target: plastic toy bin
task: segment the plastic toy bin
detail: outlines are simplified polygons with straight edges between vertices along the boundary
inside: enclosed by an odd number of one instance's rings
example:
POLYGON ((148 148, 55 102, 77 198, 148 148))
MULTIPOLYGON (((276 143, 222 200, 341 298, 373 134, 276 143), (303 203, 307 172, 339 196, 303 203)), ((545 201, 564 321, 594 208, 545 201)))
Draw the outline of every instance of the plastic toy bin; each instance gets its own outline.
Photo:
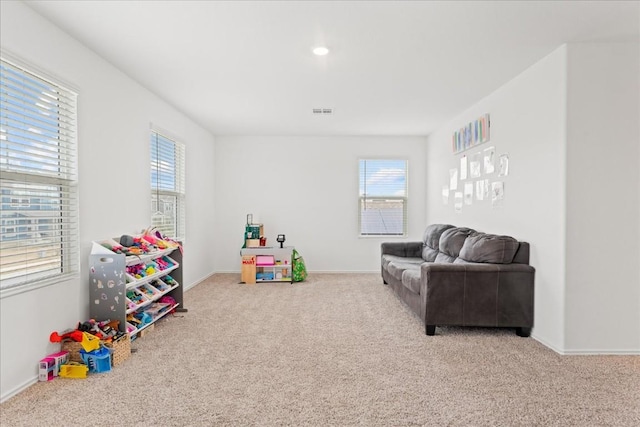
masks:
POLYGON ((111 350, 106 347, 101 347, 100 349, 89 352, 83 351, 85 350, 80 350, 80 354, 84 362, 88 367, 90 373, 102 373, 111 371, 111 350))

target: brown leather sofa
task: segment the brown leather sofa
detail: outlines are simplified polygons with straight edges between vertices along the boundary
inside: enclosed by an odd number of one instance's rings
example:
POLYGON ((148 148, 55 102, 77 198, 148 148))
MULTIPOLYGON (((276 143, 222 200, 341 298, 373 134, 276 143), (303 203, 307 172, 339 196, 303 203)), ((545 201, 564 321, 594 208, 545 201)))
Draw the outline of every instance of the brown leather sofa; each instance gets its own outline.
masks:
POLYGON ((535 269, 529 265, 529 244, 510 237, 488 234, 466 228, 443 224, 435 224, 427 227, 421 242, 386 242, 381 245, 382 278, 396 293, 424 322, 427 335, 434 335, 436 326, 453 325, 460 326, 513 327, 519 336, 526 337, 530 335, 534 319, 534 283, 535 269))

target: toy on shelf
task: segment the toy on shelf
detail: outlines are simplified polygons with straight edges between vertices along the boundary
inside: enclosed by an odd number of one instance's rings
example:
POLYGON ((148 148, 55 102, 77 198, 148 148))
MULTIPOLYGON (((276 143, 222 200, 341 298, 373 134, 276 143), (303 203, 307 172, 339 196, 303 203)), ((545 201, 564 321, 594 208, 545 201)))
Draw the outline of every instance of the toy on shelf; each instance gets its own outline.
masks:
POLYGON ((139 322, 139 328, 144 326, 153 322, 153 320, 152 316, 145 311, 141 312, 139 312, 134 314, 134 318, 136 318, 139 322))
POLYGON ((159 270, 162 271, 170 268, 174 266, 175 264, 169 257, 165 256, 164 257, 156 259, 155 262, 156 263, 159 270))
POLYGON ((142 232, 142 238, 146 241, 156 246, 161 249, 174 248, 179 248, 182 253, 182 247, 180 243, 162 234, 161 231, 154 227, 149 227, 142 232))
POLYGON ((126 267, 126 271, 129 275, 138 280, 151 275, 155 274, 157 267, 155 263, 151 262, 145 265, 141 263, 139 264, 131 265, 126 267))
POLYGON ((150 300, 154 298, 159 292, 157 289, 152 286, 148 284, 139 287, 138 290, 143 294, 150 300))
POLYGON ((165 283, 161 280, 156 280, 152 282, 151 285, 152 286, 160 292, 164 292, 170 290, 171 288, 171 286, 165 283))
POLYGON ((163 281, 168 285, 171 287, 178 285, 178 282, 168 275, 167 275, 163 277, 163 281))
POLYGON ((128 322, 126 322, 126 333, 131 334, 133 334, 138 328, 132 324, 128 322))
POLYGON ((141 256, 167 249, 173 249, 178 248, 182 251, 181 244, 163 235, 160 231, 155 228, 149 228, 142 231, 142 234, 138 236, 122 235, 119 240, 109 239, 100 243, 105 248, 117 254, 123 254, 127 256, 141 256))
POLYGON ((137 289, 131 289, 126 292, 126 297, 128 306, 128 310, 134 310, 142 306, 148 302, 148 298, 137 289))
POLYGON ((171 307, 171 304, 167 303, 153 303, 153 304, 146 309, 145 308, 145 313, 153 318, 158 316, 165 311, 171 307))

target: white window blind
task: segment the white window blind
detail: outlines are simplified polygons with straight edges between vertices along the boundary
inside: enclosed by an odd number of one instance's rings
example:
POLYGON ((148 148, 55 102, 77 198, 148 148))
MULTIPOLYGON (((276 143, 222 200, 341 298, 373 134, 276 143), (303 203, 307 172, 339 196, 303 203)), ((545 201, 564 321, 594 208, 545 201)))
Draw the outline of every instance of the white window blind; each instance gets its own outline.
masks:
POLYGON ((360 159, 359 164, 359 224, 361 236, 401 236, 406 235, 407 210, 407 160, 376 159, 364 160, 360 159))
POLYGON ((156 131, 152 131, 150 141, 150 159, 152 215, 150 223, 167 236, 179 240, 184 240, 185 234, 185 151, 184 145, 169 138, 156 131))
POLYGON ((0 59, 0 270, 0 288, 4 291, 10 288, 39 285, 62 280, 79 271, 77 185, 76 108, 77 95, 46 78, 37 75, 5 59, 0 59))

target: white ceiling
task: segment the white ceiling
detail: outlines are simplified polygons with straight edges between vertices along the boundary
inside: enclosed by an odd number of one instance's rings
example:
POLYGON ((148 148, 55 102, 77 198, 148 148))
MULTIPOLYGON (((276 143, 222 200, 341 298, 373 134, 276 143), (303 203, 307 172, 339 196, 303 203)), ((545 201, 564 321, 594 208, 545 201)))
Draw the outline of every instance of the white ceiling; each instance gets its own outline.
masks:
POLYGON ((585 41, 635 41, 639 40, 640 2, 636 1, 496 1, 447 2, 435 1, 27 1, 29 5, 156 94, 168 101, 216 135, 426 135, 443 123, 473 105, 562 44, 585 41), (311 48, 324 43, 331 51, 325 58, 312 55, 311 48), (334 108, 332 116, 313 116, 311 110, 316 107, 334 108))

